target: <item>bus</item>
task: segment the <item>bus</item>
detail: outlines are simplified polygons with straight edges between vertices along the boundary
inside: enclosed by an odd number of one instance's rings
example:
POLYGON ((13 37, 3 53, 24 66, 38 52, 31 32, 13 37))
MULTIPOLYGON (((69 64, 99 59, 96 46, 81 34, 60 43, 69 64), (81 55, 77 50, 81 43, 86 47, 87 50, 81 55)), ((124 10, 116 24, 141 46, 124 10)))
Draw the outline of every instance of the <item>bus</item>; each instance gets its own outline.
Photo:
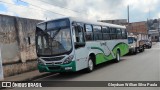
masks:
POLYGON ((116 61, 114 62, 119 62, 121 58, 119 57, 123 56, 129 52, 129 49, 127 37, 126 27, 124 26, 117 25, 99 22, 97 22, 86 20, 70 17, 66 18, 63 18, 47 21, 37 24, 36 31, 36 38, 35 36, 36 44, 36 49, 38 60, 38 68, 39 72, 57 72, 61 73, 68 72, 73 72, 85 69, 89 72, 93 71, 95 66, 102 63, 112 60, 116 61))

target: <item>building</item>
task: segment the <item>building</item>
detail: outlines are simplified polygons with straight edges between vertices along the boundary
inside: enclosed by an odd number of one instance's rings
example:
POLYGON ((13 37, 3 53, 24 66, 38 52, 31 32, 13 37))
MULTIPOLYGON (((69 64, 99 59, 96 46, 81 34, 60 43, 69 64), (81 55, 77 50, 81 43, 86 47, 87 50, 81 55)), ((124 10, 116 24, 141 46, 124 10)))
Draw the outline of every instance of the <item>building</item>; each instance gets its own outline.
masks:
POLYGON ((157 30, 149 30, 149 37, 151 37, 151 41, 153 42, 157 42, 160 41, 160 32, 157 30))
POLYGON ((149 31, 148 29, 149 35, 149 36, 153 42, 155 42, 160 41, 160 19, 150 19, 152 20, 148 20, 148 25, 149 31))
POLYGON ((130 23, 126 26, 127 28, 128 34, 133 33, 134 35, 138 35, 139 39, 144 40, 148 39, 148 31, 147 22, 145 21, 141 21, 143 22, 136 22, 130 23))

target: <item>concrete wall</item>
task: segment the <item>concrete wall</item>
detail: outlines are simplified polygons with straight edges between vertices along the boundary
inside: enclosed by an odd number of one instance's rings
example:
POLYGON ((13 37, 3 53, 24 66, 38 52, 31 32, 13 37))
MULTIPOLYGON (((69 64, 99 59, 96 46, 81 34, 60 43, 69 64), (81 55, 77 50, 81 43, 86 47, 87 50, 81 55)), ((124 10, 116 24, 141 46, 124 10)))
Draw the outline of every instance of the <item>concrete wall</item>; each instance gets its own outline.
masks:
POLYGON ((2 57, 3 63, 12 62, 14 62, 20 60, 19 50, 18 45, 17 38, 17 34, 15 26, 15 18, 7 16, 0 15, 0 42, 2 49, 2 57))
POLYGON ((29 60, 36 59, 35 43, 35 36, 36 24, 40 21, 34 20, 32 20, 20 18, 16 18, 17 24, 17 26, 16 26, 18 30, 19 42, 20 53, 21 59, 22 62, 26 62, 26 60, 29 60), (31 43, 29 45, 28 39, 29 38, 31 39, 31 43))
POLYGON ((39 20, 35 20, 22 18, 9 16, 4 15, 0 15, 0 44, 2 48, 2 60, 3 64, 4 74, 5 77, 13 75, 20 73, 26 72, 27 71, 36 69, 36 61, 35 61, 37 57, 36 58, 35 43, 35 33, 36 25, 38 22, 42 22, 39 20), (29 37, 31 40, 31 44, 29 44, 28 39, 29 37))

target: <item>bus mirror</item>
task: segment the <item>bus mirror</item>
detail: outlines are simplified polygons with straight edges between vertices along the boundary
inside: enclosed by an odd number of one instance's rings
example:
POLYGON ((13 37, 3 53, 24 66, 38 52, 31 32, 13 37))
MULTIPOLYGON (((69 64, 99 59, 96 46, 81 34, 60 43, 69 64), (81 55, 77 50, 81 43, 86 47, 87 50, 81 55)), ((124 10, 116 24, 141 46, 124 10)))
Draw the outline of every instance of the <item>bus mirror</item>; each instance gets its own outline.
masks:
POLYGON ((85 45, 85 43, 81 42, 82 43, 78 42, 76 42, 74 43, 75 47, 75 48, 84 47, 85 45))

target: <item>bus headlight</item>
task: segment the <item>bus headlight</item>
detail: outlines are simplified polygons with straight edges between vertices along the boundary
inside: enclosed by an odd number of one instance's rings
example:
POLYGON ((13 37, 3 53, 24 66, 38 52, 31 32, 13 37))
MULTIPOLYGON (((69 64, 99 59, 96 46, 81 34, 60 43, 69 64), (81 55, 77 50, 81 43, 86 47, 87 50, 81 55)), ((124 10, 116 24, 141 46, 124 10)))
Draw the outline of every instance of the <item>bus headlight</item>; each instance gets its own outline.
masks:
POLYGON ((38 64, 44 65, 44 63, 40 60, 38 58, 38 64))
POLYGON ((69 56, 69 57, 64 60, 63 64, 69 64, 72 60, 74 56, 72 55, 69 56))

